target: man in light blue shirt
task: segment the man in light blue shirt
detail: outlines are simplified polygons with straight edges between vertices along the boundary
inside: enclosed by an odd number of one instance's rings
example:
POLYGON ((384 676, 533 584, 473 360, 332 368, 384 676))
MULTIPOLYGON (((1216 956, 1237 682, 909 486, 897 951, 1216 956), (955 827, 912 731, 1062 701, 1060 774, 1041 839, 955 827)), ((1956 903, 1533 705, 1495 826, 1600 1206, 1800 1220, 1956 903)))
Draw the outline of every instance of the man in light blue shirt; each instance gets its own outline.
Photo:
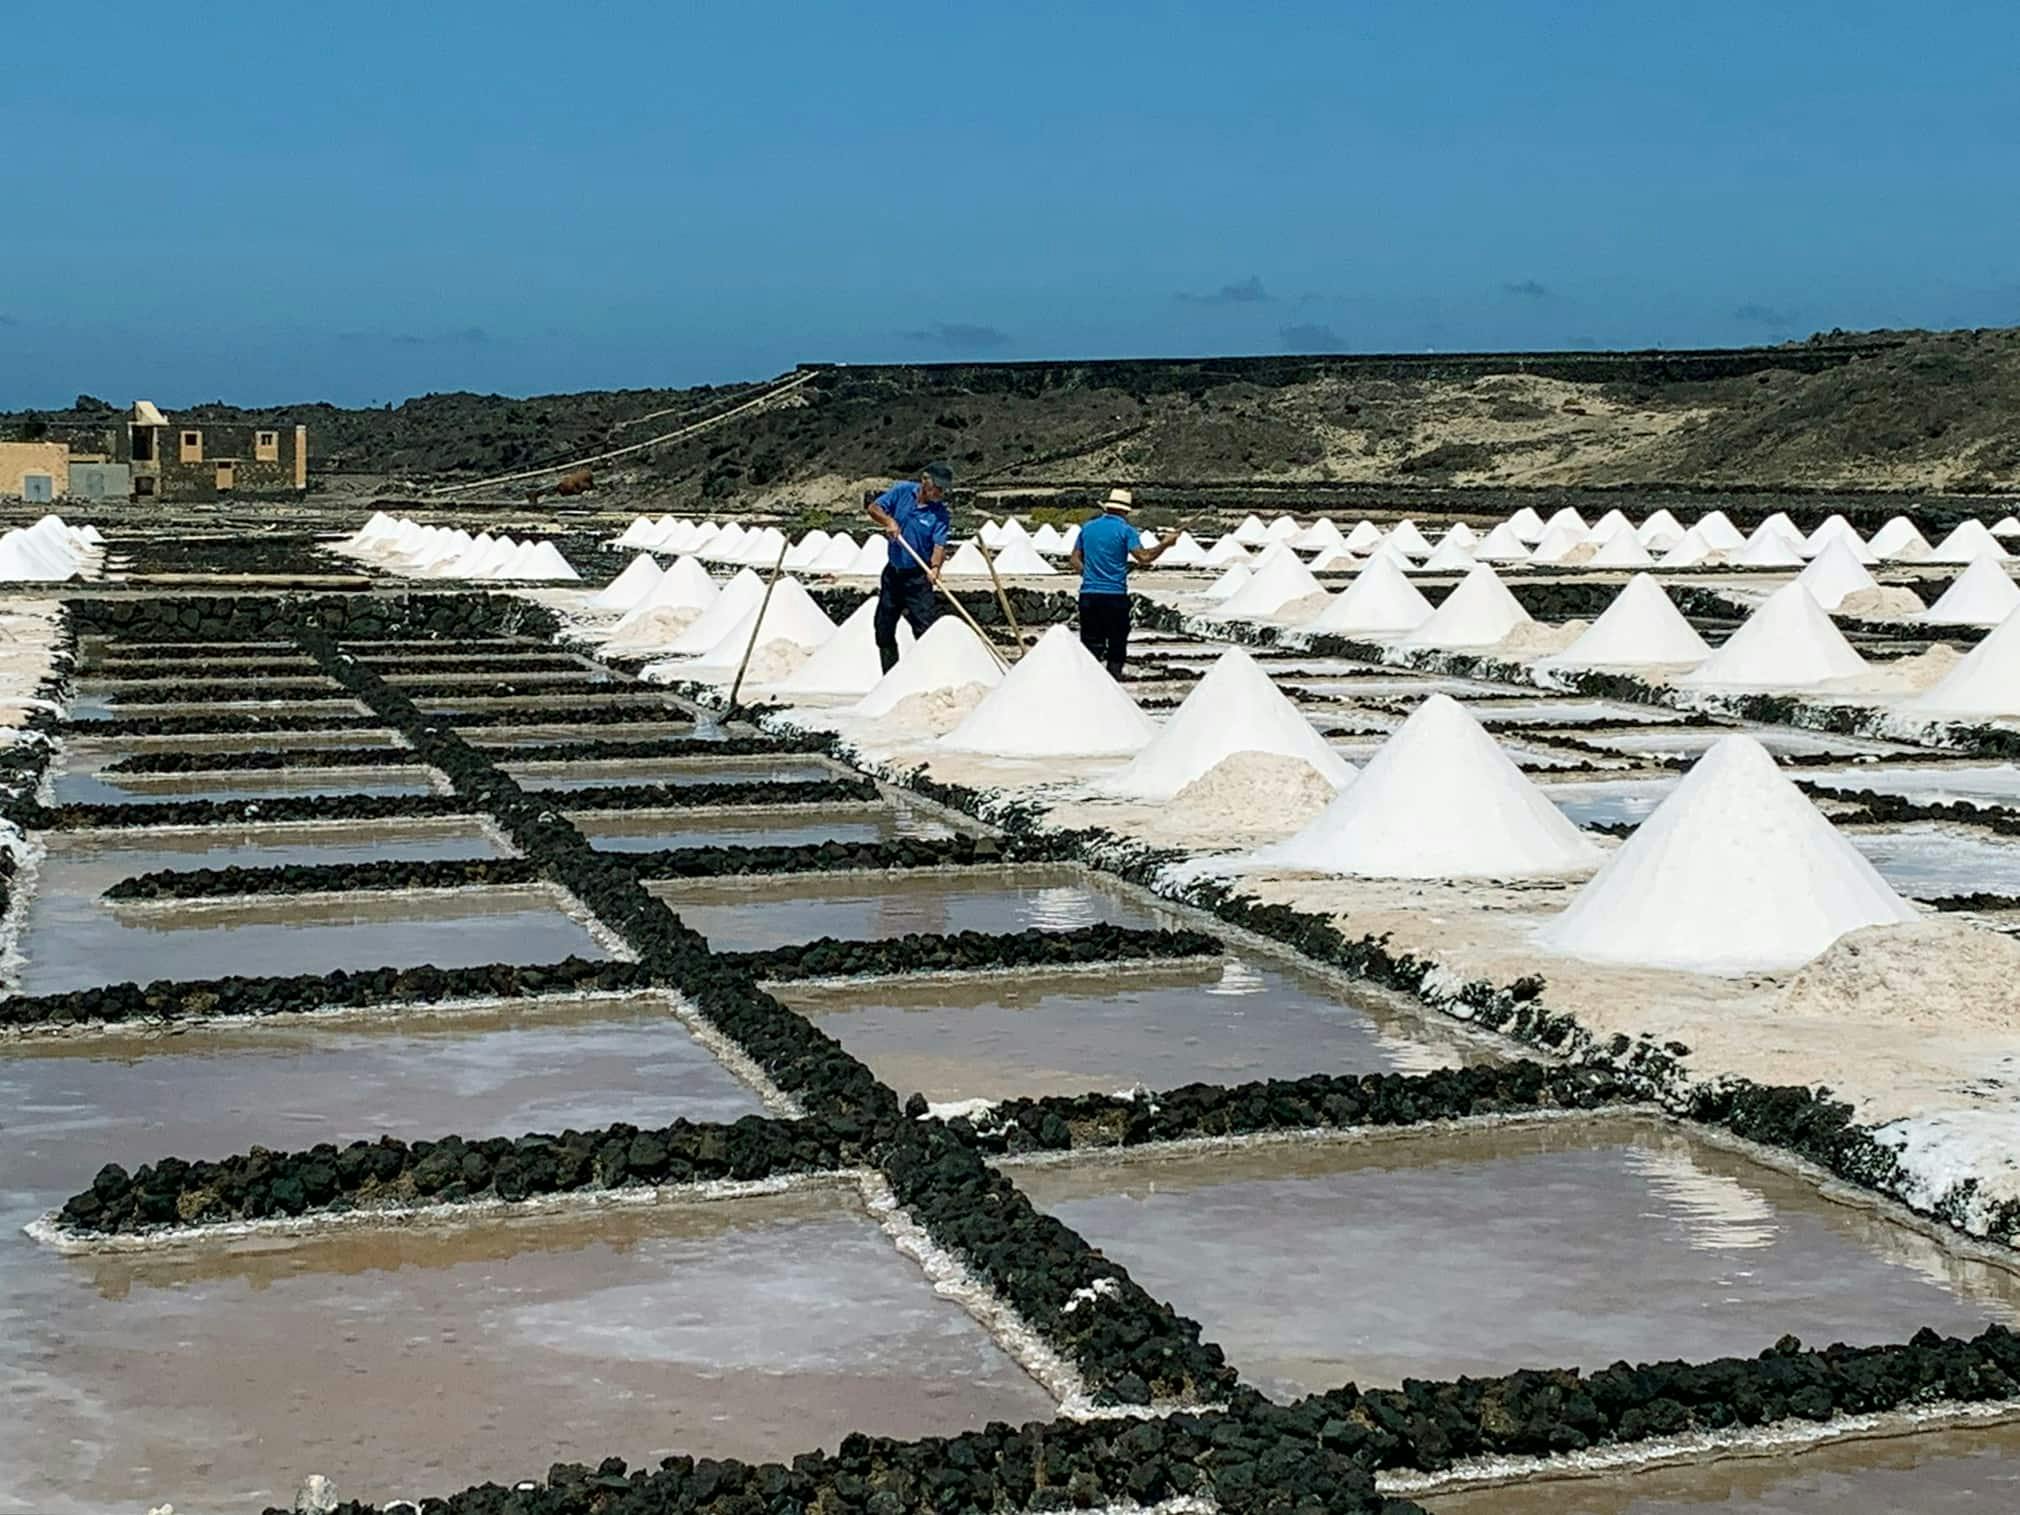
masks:
POLYGON ((868 515, 890 540, 873 626, 882 668, 888 673, 898 661, 896 633, 900 618, 909 623, 916 638, 924 635, 937 618, 939 606, 933 594, 946 553, 952 521, 946 499, 953 477, 951 466, 941 461, 927 465, 919 479, 896 482, 866 507, 868 515))
POLYGON ((1169 548, 1170 540, 1150 548, 1141 547, 1139 534, 1126 518, 1133 508, 1133 495, 1128 489, 1111 489, 1100 514, 1083 524, 1071 555, 1071 564, 1082 576, 1079 604, 1080 635, 1085 648, 1119 680, 1126 658, 1130 621, 1127 575, 1132 566, 1153 564, 1169 548))

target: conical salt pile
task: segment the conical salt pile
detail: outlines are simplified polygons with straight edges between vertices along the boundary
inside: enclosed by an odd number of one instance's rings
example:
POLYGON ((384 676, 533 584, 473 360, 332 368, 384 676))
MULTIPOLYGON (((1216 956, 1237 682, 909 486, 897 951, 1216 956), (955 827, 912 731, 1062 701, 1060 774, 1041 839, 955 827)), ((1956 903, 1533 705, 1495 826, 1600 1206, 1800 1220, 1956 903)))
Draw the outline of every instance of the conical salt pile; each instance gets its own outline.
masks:
POLYGON ((690 556, 675 557, 665 569, 653 589, 641 604, 648 608, 690 609, 698 613, 708 611, 722 592, 697 559, 690 556))
POLYGON ((705 562, 725 563, 735 558, 745 545, 749 535, 741 525, 730 521, 695 549, 695 554, 705 562))
POLYGON ((1488 646, 1499 642, 1517 627, 1531 620, 1489 564, 1477 564, 1423 625, 1403 640, 1403 646, 1436 649, 1455 649, 1488 646))
POLYGON ((1576 531, 1582 540, 1591 538, 1590 528, 1580 513, 1574 508, 1566 506, 1555 512, 1544 524, 1544 532, 1546 536, 1553 529, 1568 528, 1576 531))
POLYGON ((1030 537, 1030 546, 1036 552, 1048 556, 1061 554, 1063 550, 1061 537, 1057 530, 1050 522, 1042 523, 1030 537))
POLYGON ((2020 716, 2020 609, 2013 611, 1933 687, 1901 705, 1903 712, 1924 717, 1943 716, 1983 719, 2020 716))
POLYGON ((1511 515, 1506 523, 1522 543, 1533 545, 1541 540, 1547 528, 1543 518, 1532 507, 1524 506, 1511 515))
POLYGON ((1204 566, 1217 567, 1249 561, 1250 554, 1233 536, 1223 536, 1214 543, 1212 547, 1206 550, 1204 566))
POLYGON ((1001 545, 1003 540, 1003 528, 996 520, 986 520, 976 532, 984 546, 989 547, 992 551, 1001 545))
POLYGON ((1880 560, 1843 514, 1833 514, 1808 536, 1803 547, 1804 555, 1814 559, 1832 542, 1842 542, 1860 563, 1870 565, 1880 560))
POLYGON ((1229 534, 1235 541, 1244 545, 1260 545, 1269 539, 1267 526, 1257 516, 1250 514, 1229 534))
POLYGON ((1517 563, 1527 561, 1530 555, 1530 548, 1522 540, 1511 522, 1502 522, 1491 529, 1473 548, 1473 556, 1477 561, 1495 563, 1517 563))
POLYGON ((1302 562, 1291 547, 1281 542, 1273 541, 1254 556, 1251 566, 1258 574, 1270 564, 1285 560, 1302 562))
POLYGON ((1736 552, 1744 545, 1745 538, 1722 510, 1713 510, 1700 517, 1693 527, 1713 551, 1736 552))
MULTIPOLYGON (((1016 541, 1029 542, 1029 533, 1020 521, 1013 516, 1004 519, 999 532, 999 543, 1006 547, 1016 541)), ((984 543, 994 548, 997 544, 984 543)))
POLYGON ((1476 545, 1480 538, 1480 534, 1464 521, 1452 523, 1441 539, 1439 545, 1449 542, 1455 542, 1470 549, 1476 545))
POLYGON ((1256 865, 1375 877, 1412 878, 1530 877, 1572 873, 1594 865, 1601 851, 1525 777, 1469 712, 1449 696, 1434 693, 1384 743, 1353 782, 1304 830, 1251 856, 1256 865))
MULTIPOLYGON (((874 622, 878 601, 874 596, 863 601, 793 674, 772 686, 772 692, 783 697, 842 696, 860 697, 868 693, 883 676, 875 639, 874 622)), ((895 633, 901 660, 911 655, 915 640, 908 623, 901 620, 895 633)))
POLYGON ((1379 555, 1371 559, 1350 584, 1307 624, 1314 630, 1373 636, 1399 635, 1416 629, 1432 617, 1435 608, 1406 578, 1396 559, 1379 555))
POLYGON ((1319 552, 1346 548, 1346 538, 1330 518, 1322 516, 1291 540, 1290 545, 1300 551, 1319 552))
POLYGON ((1927 560, 1934 563, 1965 564, 1980 556, 2003 562, 2009 555, 1980 520, 1973 518, 1961 522, 1932 551, 1927 560))
POLYGON ((1027 537, 1009 540, 995 555, 995 565, 999 575, 1055 575, 1059 570, 1041 556, 1027 537))
POLYGON ((989 564, 975 542, 965 542, 946 559, 941 569, 942 577, 989 577, 989 564))
POLYGON ((678 670, 696 675, 733 673, 750 648, 754 660, 770 645, 783 641, 810 652, 822 646, 836 634, 836 627, 793 575, 783 575, 774 582, 768 601, 753 606, 705 652, 678 670))
POLYGON ((1288 543, 1300 534, 1302 528, 1296 520, 1288 515, 1280 515, 1267 525, 1266 533, 1270 540, 1288 543))
POLYGON ((784 556, 789 555, 789 543, 784 533, 773 527, 764 527, 748 535, 732 561, 740 565, 750 566, 768 572, 781 564, 784 556))
POLYGON ((1711 547, 1697 526, 1692 526, 1661 558, 1658 565, 1664 568, 1682 568, 1723 561, 1726 553, 1711 547))
POLYGON ((1598 544, 1608 541, 1617 533, 1634 531, 1632 523, 1623 511, 1616 507, 1607 511, 1590 529, 1589 538, 1598 544))
POLYGON ((1644 573, 1634 575, 1593 623, 1565 651, 1539 660, 1538 666, 1593 668, 1693 665, 1708 657, 1711 651, 1654 578, 1644 573))
POLYGON ((1810 961, 1846 932, 1868 926, 1910 923, 1919 915, 1781 772, 1765 749, 1751 737, 1734 734, 1715 743, 1560 914, 1536 934, 1539 944, 1587 959, 1706 973, 1736 974, 1791 968, 1810 961))
POLYGON ((581 577, 549 540, 535 543, 525 543, 497 577, 531 581, 562 580, 577 581, 581 577))
POLYGON ((1422 565, 1422 571, 1429 573, 1459 571, 1472 567, 1477 559, 1467 544, 1457 541, 1448 533, 1425 560, 1422 565))
POLYGON ((1253 578, 1253 571, 1246 563, 1233 563, 1201 593, 1209 600, 1224 601, 1238 593, 1253 578))
POLYGON ((1069 526, 1065 532, 1061 534, 1062 555, 1071 553, 1077 546, 1082 526, 1076 523, 1069 526))
POLYGON ((1381 544, 1384 534, 1370 521, 1362 518, 1346 535, 1345 546, 1354 552, 1365 554, 1381 544))
POLYGON ((1588 560, 1586 566, 1593 568, 1645 567, 1653 564, 1653 558, 1623 517, 1623 524, 1606 538, 1588 560))
POLYGON ((1762 531, 1774 531, 1787 539, 1799 549, 1805 540, 1804 535, 1785 511, 1776 511, 1764 519, 1756 529, 1756 534, 1762 531))
POLYGON ((1350 550, 1341 547, 1323 550, 1307 565, 1315 575, 1326 572, 1347 572, 1359 567, 1360 561, 1350 550))
POLYGON ((1873 536, 1868 545, 1871 551, 1881 560, 1894 562, 1916 562, 1925 560, 1933 549, 1919 530, 1910 519, 1902 515, 1897 515, 1888 520, 1873 536))
POLYGON ((648 554, 640 553, 604 588, 587 601, 588 608, 603 611, 630 611, 645 599, 663 576, 657 561, 648 554))
POLYGON ((1274 754, 1304 760, 1337 790, 1353 779, 1354 769, 1332 749, 1247 652, 1232 647, 1223 652, 1150 743, 1127 766, 1095 786, 1104 793, 1156 799, 1169 798, 1236 753, 1274 754))
POLYGON ((709 607, 669 646, 668 651, 677 655, 697 656, 711 650, 730 629, 759 605, 764 593, 764 580, 749 568, 743 568, 723 585, 709 607))
POLYGON ((811 569, 827 546, 830 539, 829 534, 816 527, 791 545, 787 552, 783 566, 788 571, 805 571, 811 569))
POLYGON ((2003 517, 1988 529, 1996 537, 2007 537, 2020 536, 2020 517, 2010 514, 2003 517))
POLYGON ((1652 551, 1665 551, 1684 535, 1685 529, 1677 518, 1666 508, 1659 508, 1644 519, 1636 531, 1637 538, 1652 551))
POLYGON ((909 654, 902 655, 894 668, 882 676, 850 711, 853 715, 873 718, 885 716, 902 701, 916 695, 975 686, 994 688, 1006 676, 995 655, 957 614, 941 614, 921 637, 909 654))
POLYGON ((1929 609, 1916 618, 1928 624, 1995 626, 2006 620, 2016 607, 2020 607, 2020 588, 2000 565, 1988 559, 1980 558, 1969 564, 1929 609))
POLYGON ((1797 541, 1764 522, 1747 540, 1731 560, 1738 565, 1761 568, 1798 568, 1804 565, 1797 541))
POLYGON ((1554 520, 1547 528, 1543 536, 1533 549, 1530 562, 1546 566, 1565 563, 1589 543, 1588 533, 1579 525, 1554 520))
POLYGON ((612 545, 620 547, 642 547, 654 545, 657 540, 657 529, 650 517, 638 516, 631 521, 623 533, 613 540, 612 545))
POLYGON ((1793 581, 1774 593, 1746 622, 1696 670, 1676 680, 1682 686, 1797 689, 1864 673, 1868 667, 1804 586, 1793 581))
POLYGON ((1384 540, 1399 551, 1413 558, 1427 558, 1432 552, 1432 546, 1412 519, 1404 519, 1389 531, 1384 540))
POLYGON ((1844 541, 1832 537, 1797 578, 1824 610, 1835 611, 1847 596, 1878 588, 1878 583, 1844 541))
POLYGON ((1275 557, 1260 563, 1238 590, 1222 602, 1219 614, 1238 617, 1264 617, 1273 615, 1292 602, 1324 592, 1319 582, 1292 550, 1283 547, 1275 557))
POLYGON ((1156 562, 1155 567, 1176 569, 1207 566, 1208 558, 1206 552, 1189 532, 1181 532, 1176 540, 1156 562))
POLYGON ((1075 633, 1062 624, 1052 626, 989 694, 940 743, 949 749, 1005 757, 1030 758, 1132 754, 1142 749, 1156 734, 1155 725, 1086 650, 1075 633))
POLYGON ((848 574, 852 571, 860 549, 857 542, 845 532, 834 535, 809 568, 809 572, 824 575, 848 574))
POLYGON ((612 627, 604 645, 609 652, 656 652, 668 649, 717 599, 720 592, 696 558, 679 557, 664 571, 647 596, 612 627))
POLYGON ((879 577, 889 563, 889 551, 891 544, 888 536, 873 532, 864 538, 858 550, 854 563, 847 573, 855 577, 879 577))

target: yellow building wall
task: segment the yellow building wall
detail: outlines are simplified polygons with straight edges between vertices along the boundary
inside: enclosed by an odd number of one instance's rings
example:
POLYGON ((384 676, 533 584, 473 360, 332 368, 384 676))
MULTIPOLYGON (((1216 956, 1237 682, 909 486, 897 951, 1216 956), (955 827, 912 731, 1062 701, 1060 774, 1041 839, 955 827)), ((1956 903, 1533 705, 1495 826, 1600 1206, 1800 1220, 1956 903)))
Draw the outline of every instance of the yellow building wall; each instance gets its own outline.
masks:
POLYGON ((0 498, 19 498, 23 492, 23 476, 32 473, 50 474, 53 479, 55 496, 60 498, 67 494, 69 486, 69 449, 65 442, 0 442, 0 498))

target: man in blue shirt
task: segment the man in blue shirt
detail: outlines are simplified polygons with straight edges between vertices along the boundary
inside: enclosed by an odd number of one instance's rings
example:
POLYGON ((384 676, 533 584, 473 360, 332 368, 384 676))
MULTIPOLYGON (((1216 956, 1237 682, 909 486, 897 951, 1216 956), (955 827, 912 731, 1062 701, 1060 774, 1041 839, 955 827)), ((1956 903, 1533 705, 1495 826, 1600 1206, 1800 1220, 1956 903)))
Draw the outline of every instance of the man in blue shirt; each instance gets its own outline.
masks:
POLYGON ((1119 680, 1126 658, 1130 621, 1127 575, 1132 566, 1153 564, 1170 547, 1170 539, 1152 548, 1141 547, 1139 534, 1126 518, 1134 506, 1131 490, 1111 489, 1100 514, 1082 525, 1070 561, 1082 577, 1079 604, 1080 635, 1085 648, 1119 680))
POLYGON ((882 668, 888 673, 898 661, 896 630, 901 618, 909 623, 916 638, 924 635, 937 618, 938 605, 933 592, 947 551, 951 522, 946 496, 954 479, 951 467, 942 461, 928 464, 917 481, 896 482, 866 507, 869 517, 890 539, 887 562, 882 574, 873 626, 882 668))

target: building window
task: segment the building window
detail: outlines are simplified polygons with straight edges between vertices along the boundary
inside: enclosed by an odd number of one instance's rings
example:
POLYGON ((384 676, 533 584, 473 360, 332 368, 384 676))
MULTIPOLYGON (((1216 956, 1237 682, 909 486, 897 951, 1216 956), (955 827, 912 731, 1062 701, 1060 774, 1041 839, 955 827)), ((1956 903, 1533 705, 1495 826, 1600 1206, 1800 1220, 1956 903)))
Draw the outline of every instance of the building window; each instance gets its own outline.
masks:
POLYGON ((235 465, 231 462, 219 462, 216 466, 216 489, 221 492, 232 490, 235 484, 235 465))
POLYGON ((255 459, 261 462, 278 462, 279 442, 279 435, 277 431, 267 430, 256 431, 255 446, 255 459))
POLYGON ((156 492, 156 479, 151 476, 140 476, 133 479, 135 497, 153 497, 156 492))
POLYGON ((132 431, 131 459, 136 462, 150 462, 154 460, 155 452, 154 446, 155 436, 153 429, 144 427, 135 427, 132 431))
POLYGON ((183 430, 180 435, 180 446, 179 461, 183 463, 199 463, 203 460, 202 441, 202 434, 200 430, 183 430))

